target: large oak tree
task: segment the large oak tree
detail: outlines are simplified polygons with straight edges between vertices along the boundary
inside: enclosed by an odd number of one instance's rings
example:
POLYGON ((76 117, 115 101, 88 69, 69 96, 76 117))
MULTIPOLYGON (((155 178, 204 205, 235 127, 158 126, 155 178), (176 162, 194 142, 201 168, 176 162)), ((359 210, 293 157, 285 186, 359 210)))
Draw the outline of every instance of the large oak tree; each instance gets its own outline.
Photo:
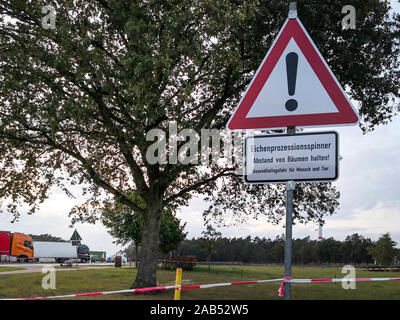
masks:
MULTIPOLYGON (((140 268, 133 287, 156 285, 156 262, 159 243, 160 215, 165 208, 175 209, 187 205, 191 197, 203 193, 212 204, 207 213, 217 217, 221 212, 244 218, 249 214, 265 214, 271 222, 280 221, 284 213, 284 186, 245 186, 234 172, 234 166, 188 164, 150 164, 145 157, 147 149, 154 142, 146 140, 146 132, 157 127, 168 132, 168 121, 176 121, 179 130, 189 128, 198 131, 203 128, 222 129, 287 16, 289 4, 283 1, 239 0, 162 0, 132 1, 94 0, 41 1, 19 0, 0 0, 0 196, 6 203, 5 209, 18 218, 21 204, 29 204, 32 214, 47 196, 52 186, 62 187, 68 194, 70 184, 82 185, 88 201, 72 209, 71 214, 83 221, 95 220, 105 201, 120 203, 143 216, 143 232, 140 268), (57 12, 55 29, 42 28, 43 5, 53 5, 57 12)), ((359 101, 362 129, 367 131, 390 120, 395 110, 395 99, 399 94, 399 16, 390 16, 388 0, 354 0, 346 2, 358 9, 356 30, 342 30, 342 2, 335 0, 322 1, 298 1, 299 16, 333 71, 353 99, 359 101)), ((333 213, 338 205, 339 192, 331 184, 309 184, 298 187, 295 196, 295 218, 301 221, 322 220, 324 215, 333 213)))

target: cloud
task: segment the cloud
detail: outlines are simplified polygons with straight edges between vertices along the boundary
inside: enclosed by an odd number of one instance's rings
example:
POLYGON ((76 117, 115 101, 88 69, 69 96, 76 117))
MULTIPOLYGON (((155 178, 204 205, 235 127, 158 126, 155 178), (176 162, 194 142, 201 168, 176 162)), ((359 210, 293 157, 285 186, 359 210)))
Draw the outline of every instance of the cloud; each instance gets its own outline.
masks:
MULTIPOLYGON (((400 118, 396 117, 390 124, 376 128, 373 132, 363 135, 359 127, 339 127, 334 129, 339 132, 340 140, 340 153, 343 159, 340 163, 340 177, 334 184, 341 191, 340 207, 336 215, 327 218, 324 228, 324 237, 333 237, 342 241, 347 235, 357 232, 376 240, 382 233, 390 232, 395 240, 400 243, 400 136, 400 118)), ((277 226, 264 222, 261 215, 258 220, 250 220, 238 227, 224 228, 220 230, 224 236, 254 236, 272 238, 284 232, 283 223, 277 226)), ((183 208, 180 217, 188 222, 187 229, 189 236, 199 236, 204 228, 201 216, 202 212, 207 206, 199 199, 194 199, 188 208, 183 208)), ((293 229, 293 237, 306 237, 317 238, 318 233, 317 226, 312 224, 304 225, 296 224, 293 229)), ((314 128, 305 130, 306 132, 319 131, 328 131, 329 129, 314 128)))
POLYGON ((343 219, 337 219, 330 222, 329 227, 332 230, 342 230, 344 225, 349 229, 350 228, 361 230, 363 234, 380 235, 387 232, 400 233, 400 201, 389 203, 378 202, 375 207, 366 209, 355 209, 354 212, 343 219))
MULTIPOLYGON (((400 242, 400 117, 396 117, 391 124, 378 127, 375 131, 364 135, 358 127, 348 127, 334 128, 340 134, 340 154, 344 157, 340 164, 340 176, 335 184, 341 193, 340 206, 338 213, 327 218, 324 228, 324 237, 333 237, 341 241, 349 234, 357 232, 376 240, 382 233, 390 232, 394 240, 400 242)), ((37 213, 31 216, 22 214, 19 222, 10 224, 12 217, 5 214, 0 219, 0 230, 7 230, 34 234, 47 233, 67 239, 72 235, 73 229, 69 228, 70 220, 68 213, 72 206, 81 202, 82 198, 70 199, 59 190, 54 190, 48 200, 44 202, 37 213)), ((275 226, 263 221, 262 216, 257 220, 249 219, 248 223, 235 227, 228 227, 219 229, 225 237, 238 237, 255 236, 273 238, 285 232, 282 224, 275 226)), ((109 255, 113 254, 121 248, 112 243, 114 239, 110 236, 102 225, 77 224, 76 228, 83 238, 85 243, 93 250, 106 250, 109 255)), ((207 207, 202 198, 192 199, 189 206, 181 209, 178 215, 187 225, 188 238, 199 237, 204 229, 202 213, 207 207)), ((317 226, 311 224, 304 226, 297 223, 293 229, 293 237, 310 237, 316 239, 318 234, 317 226)), ((325 129, 316 128, 304 130, 307 132, 318 131, 328 131, 333 129, 325 129)), ((79 195, 78 191, 73 193, 79 195)))
POLYGON ((54 236, 63 238, 65 240, 69 240, 75 228, 83 239, 82 243, 88 245, 91 251, 106 251, 108 256, 112 255, 123 248, 112 243, 114 240, 107 232, 106 228, 98 222, 96 225, 78 223, 72 228, 70 228, 71 219, 67 216, 70 210, 75 204, 81 203, 82 199, 73 199, 69 198, 59 190, 54 190, 49 198, 41 206, 39 211, 32 215, 22 213, 19 221, 11 224, 12 216, 6 214, 2 216, 0 224, 0 230, 5 230, 13 232, 20 232, 28 234, 50 234, 54 236))

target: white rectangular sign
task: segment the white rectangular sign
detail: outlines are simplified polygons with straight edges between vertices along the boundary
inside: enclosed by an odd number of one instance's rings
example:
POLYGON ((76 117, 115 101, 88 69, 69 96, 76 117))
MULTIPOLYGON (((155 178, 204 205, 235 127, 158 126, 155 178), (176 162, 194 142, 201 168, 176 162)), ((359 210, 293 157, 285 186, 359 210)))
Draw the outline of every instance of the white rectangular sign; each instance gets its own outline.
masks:
POLYGON ((288 181, 317 182, 332 181, 338 179, 339 138, 337 132, 320 132, 318 133, 309 133, 290 135, 263 135, 246 137, 244 143, 244 181, 251 184, 280 183, 288 181))

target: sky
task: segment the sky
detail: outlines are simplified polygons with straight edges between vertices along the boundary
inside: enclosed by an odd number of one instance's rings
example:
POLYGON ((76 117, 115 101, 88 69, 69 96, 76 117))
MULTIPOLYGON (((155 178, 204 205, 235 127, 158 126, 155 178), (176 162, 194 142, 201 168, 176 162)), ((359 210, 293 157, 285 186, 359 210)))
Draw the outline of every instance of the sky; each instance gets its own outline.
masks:
MULTIPOLYGON (((333 237, 338 240, 344 240, 347 235, 358 233, 376 240, 384 233, 389 232, 400 248, 400 116, 396 116, 390 124, 377 127, 373 132, 363 135, 359 126, 340 127, 327 129, 306 129, 305 132, 334 130, 338 132, 340 137, 340 154, 343 158, 340 162, 340 170, 339 179, 334 183, 341 193, 340 208, 336 214, 327 218, 323 231, 324 238, 333 237)), ((12 215, 2 214, 0 221, 0 230, 33 234, 42 234, 47 233, 69 240, 74 230, 70 225, 69 211, 75 204, 79 203, 79 199, 74 201, 58 190, 54 190, 49 199, 45 201, 38 212, 33 215, 22 214, 18 222, 11 223, 12 215)), ((218 229, 224 237, 260 237, 273 238, 284 233, 283 224, 276 226, 266 223, 261 215, 258 220, 250 220, 246 223, 239 226, 226 227, 218 229)), ((108 256, 114 254, 123 247, 113 244, 114 239, 108 234, 104 226, 98 224, 78 224, 74 226, 83 238, 83 243, 88 245, 91 250, 97 250, 106 251, 108 256)), ((196 198, 191 201, 189 206, 181 210, 177 215, 182 221, 187 223, 185 231, 188 232, 188 238, 199 237, 204 229, 202 217, 202 211, 207 207, 201 198, 196 198)), ((304 225, 296 224, 293 228, 293 238, 300 238, 310 236, 313 240, 318 238, 318 226, 313 224, 304 225)), ((396 12, 400 12, 400 4, 396 1, 391 1, 396 12)))

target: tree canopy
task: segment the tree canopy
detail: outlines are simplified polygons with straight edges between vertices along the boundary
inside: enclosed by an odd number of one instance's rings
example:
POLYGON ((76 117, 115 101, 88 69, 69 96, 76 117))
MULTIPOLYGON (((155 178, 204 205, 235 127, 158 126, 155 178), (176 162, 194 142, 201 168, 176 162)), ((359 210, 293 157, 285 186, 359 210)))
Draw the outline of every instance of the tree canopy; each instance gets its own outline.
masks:
POLYGON ((49 234, 43 234, 37 235, 29 234, 33 241, 43 241, 60 242, 67 242, 67 241, 59 237, 56 237, 49 234))
MULTIPOLYGON (((116 239, 115 243, 123 245, 132 243, 136 246, 140 246, 143 232, 143 219, 141 215, 126 209, 126 207, 116 204, 107 204, 101 216, 101 221, 111 235, 116 239)), ((164 210, 161 214, 160 237, 160 253, 165 254, 177 249, 180 242, 184 240, 187 234, 184 230, 186 223, 181 224, 179 219, 173 214, 171 210, 164 210)))
MULTIPOLYGON (((247 186, 235 174, 236 166, 214 164, 148 163, 145 153, 154 141, 148 141, 147 134, 153 128, 168 132, 169 121, 175 121, 179 131, 188 127, 196 132, 203 128, 222 129, 287 16, 287 2, 252 0, 245 1, 227 0, 218 1, 200 0, 145 1, 81 0, 68 1, 0 0, 0 197, 17 220, 22 204, 28 204, 32 214, 48 196, 52 186, 58 186, 71 196, 70 185, 81 185, 87 201, 73 208, 70 213, 84 221, 93 221, 103 206, 103 201, 117 201, 143 216, 142 259, 147 269, 139 269, 135 287, 156 285, 156 258, 159 245, 160 218, 163 209, 183 207, 195 195, 205 195, 211 206, 205 213, 219 218, 221 213, 229 213, 240 220, 250 214, 265 214, 272 223, 280 222, 284 211, 283 186, 247 186), (57 14, 55 28, 45 29, 41 23, 43 17, 42 6, 52 4, 57 14)), ((399 15, 391 15, 389 2, 381 0, 354 0, 350 3, 357 8, 357 30, 342 30, 342 0, 320 1, 298 1, 299 16, 338 79, 360 106, 361 128, 366 131, 388 122, 395 112, 395 98, 399 96, 399 15)), ((294 217, 299 221, 323 220, 324 215, 333 214, 338 206, 339 193, 331 184, 305 184, 296 189, 294 217)))
POLYGON ((393 264, 393 261, 397 251, 394 247, 398 244, 394 241, 393 241, 389 233, 384 233, 378 240, 373 248, 370 248, 369 253, 371 255, 378 265, 382 265, 389 266, 393 264))
POLYGON ((216 241, 222 236, 221 232, 217 231, 213 226, 208 224, 206 227, 206 230, 202 232, 203 237, 200 239, 200 243, 203 249, 207 256, 208 268, 209 272, 210 270, 210 265, 211 255, 213 254, 215 247, 216 241))
MULTIPOLYGON (((379 266, 390 266, 393 261, 393 252, 397 252, 398 249, 382 250, 382 237, 377 241, 372 241, 371 239, 356 233, 346 237, 345 241, 340 241, 331 237, 320 241, 314 240, 309 237, 293 239, 293 263, 298 265, 335 263, 346 264, 373 264, 375 259, 379 266), (389 259, 383 262, 375 258, 374 252, 380 254, 385 253, 389 253, 389 259)), ((204 237, 187 239, 182 242, 175 253, 183 256, 194 255, 198 261, 234 262, 267 264, 272 263, 283 263, 284 259, 284 235, 279 235, 274 239, 246 236, 248 237, 236 237, 232 238, 222 237, 215 239, 214 246, 210 257, 203 247, 203 242, 208 240, 204 237)), ((390 246, 392 248, 396 244, 392 242, 390 246)))

